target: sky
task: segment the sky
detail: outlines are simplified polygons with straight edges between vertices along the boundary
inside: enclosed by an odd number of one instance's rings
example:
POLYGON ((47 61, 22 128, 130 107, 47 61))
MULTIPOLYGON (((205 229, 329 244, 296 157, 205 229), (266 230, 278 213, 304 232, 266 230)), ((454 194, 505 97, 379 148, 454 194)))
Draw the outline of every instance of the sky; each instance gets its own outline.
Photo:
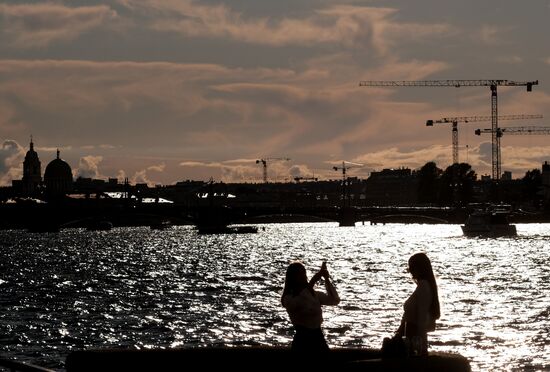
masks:
MULTIPOLYGON (((490 87, 360 87, 360 80, 397 80, 500 79, 523 82, 539 80, 531 93, 523 87, 498 87, 498 111, 500 115, 543 115, 543 119, 500 121, 499 126, 550 126, 550 0, 464 0, 460 1, 430 0, 238 0, 226 1, 210 0, 0 1, 0 186, 22 177, 22 163, 31 139, 44 167, 59 154, 73 169, 74 177, 112 178, 166 185, 185 180, 212 180, 227 182, 262 182, 261 159, 265 159, 270 182, 292 181, 297 176, 332 180, 341 177, 342 161, 347 161, 348 175, 367 178, 371 172, 389 168, 417 169, 431 160, 443 169, 452 163, 451 128, 447 123, 426 127, 426 120, 457 116, 491 115, 490 87)), ((504 135, 501 140, 502 168, 518 179, 550 159, 550 137, 542 135, 504 135)), ((470 163, 478 175, 491 175, 491 134, 474 135, 474 129, 491 128, 491 122, 459 123, 459 160, 470 163)))

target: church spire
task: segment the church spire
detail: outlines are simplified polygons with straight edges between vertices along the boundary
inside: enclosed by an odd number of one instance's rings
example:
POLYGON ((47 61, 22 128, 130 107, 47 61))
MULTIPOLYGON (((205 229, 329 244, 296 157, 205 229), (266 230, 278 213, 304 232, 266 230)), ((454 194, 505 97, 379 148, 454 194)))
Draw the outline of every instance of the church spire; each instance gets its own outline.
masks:
POLYGON ((60 151, 61 150, 57 149, 57 159, 60 159, 60 151))
POLYGON ((31 151, 35 150, 32 148, 34 147, 33 144, 33 137, 34 136, 30 135, 30 149, 31 151))

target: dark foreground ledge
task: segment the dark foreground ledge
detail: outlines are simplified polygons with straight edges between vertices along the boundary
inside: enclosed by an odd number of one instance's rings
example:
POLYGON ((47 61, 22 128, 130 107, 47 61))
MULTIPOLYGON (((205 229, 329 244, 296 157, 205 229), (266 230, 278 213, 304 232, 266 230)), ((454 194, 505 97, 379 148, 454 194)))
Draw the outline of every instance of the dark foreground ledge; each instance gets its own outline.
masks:
POLYGON ((417 371, 471 372, 468 360, 460 355, 447 353, 431 353, 426 357, 396 358, 381 358, 379 350, 354 348, 333 348, 325 359, 315 355, 298 357, 285 347, 202 347, 161 350, 119 350, 115 349, 101 350, 74 351, 68 355, 66 362, 66 372, 87 371, 158 371, 215 370, 223 369, 229 371, 256 371, 277 369, 278 370, 295 370, 301 366, 309 370, 313 367, 318 370, 337 371, 417 371))

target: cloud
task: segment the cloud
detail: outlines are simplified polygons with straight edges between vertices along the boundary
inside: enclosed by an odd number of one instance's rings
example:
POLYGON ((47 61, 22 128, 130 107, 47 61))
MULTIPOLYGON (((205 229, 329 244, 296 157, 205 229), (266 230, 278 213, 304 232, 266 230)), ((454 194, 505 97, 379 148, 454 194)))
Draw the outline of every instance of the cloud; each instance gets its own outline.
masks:
POLYGON ((414 169, 419 168, 429 161, 433 161, 441 167, 444 164, 449 164, 451 155, 450 146, 437 145, 433 145, 428 147, 422 148, 417 150, 405 151, 395 147, 390 148, 379 151, 367 153, 356 157, 352 161, 362 164, 364 168, 376 170, 381 170, 381 168, 400 168, 405 164, 414 169))
POLYGON ((502 154, 502 171, 507 170, 512 171, 514 177, 523 177, 526 171, 534 169, 541 169, 541 165, 546 161, 550 161, 550 146, 504 146, 501 148, 502 154))
POLYGON ((225 165, 220 167, 221 175, 221 181, 227 183, 250 182, 257 182, 260 178, 258 177, 259 173, 257 168, 251 166, 241 165, 237 165, 231 166, 225 165))
MULTIPOLYGON (((526 171, 534 169, 540 169, 542 164, 550 159, 550 146, 537 146, 517 144, 512 146, 501 146, 501 172, 507 171, 511 171, 514 178, 519 178, 523 177, 526 171)), ((484 174, 488 175, 492 175, 492 147, 491 142, 482 142, 477 146, 471 147, 469 151, 469 162, 478 175, 484 174)))
POLYGON ((11 185, 11 181, 17 179, 21 179, 23 174, 23 162, 26 152, 22 146, 21 146, 14 140, 8 139, 4 140, 0 149, 0 186, 7 186, 11 185))
MULTIPOLYGON (((255 162, 257 160, 245 159, 236 159, 223 162, 209 162, 189 161, 179 162, 180 167, 189 168, 202 169, 205 175, 210 174, 211 178, 212 173, 218 176, 221 181, 229 183, 232 182, 258 182, 261 178, 261 174, 259 168, 255 162)), ((208 176, 205 176, 204 179, 208 179, 208 176)))
MULTIPOLYGON (((222 162, 210 162, 188 161, 180 162, 179 166, 190 168, 206 170, 211 176, 213 171, 218 176, 221 181, 229 183, 254 182, 263 182, 263 164, 255 162, 259 159, 235 159, 222 162)), ((295 169, 293 172, 294 166, 290 166, 287 162, 283 161, 272 160, 267 162, 268 180, 272 182, 277 182, 288 181, 294 178, 295 169)))
POLYGON ((127 178, 126 172, 123 170, 118 170, 116 177, 119 182, 124 182, 127 178))
POLYGON ((117 146, 127 145, 129 141, 146 141, 142 144, 150 146, 150 129, 153 122, 159 136, 154 138, 165 147, 179 138, 177 147, 190 149, 201 148, 220 158, 220 150, 233 155, 245 155, 231 150, 248 147, 252 153, 276 153, 278 146, 292 145, 296 138, 304 134, 312 119, 336 117, 345 118, 338 111, 359 114, 360 97, 352 98, 356 83, 346 89, 331 89, 330 84, 321 91, 308 86, 312 83, 307 71, 302 73, 279 69, 243 69, 203 64, 64 61, 0 61, 0 72, 10 77, 0 88, 0 103, 3 97, 11 103, 11 97, 17 97, 20 118, 29 123, 36 119, 24 115, 30 110, 40 113, 41 121, 38 131, 47 134, 62 130, 65 141, 79 145, 91 146, 90 140, 105 142, 105 133, 109 133, 109 140, 117 146), (233 81, 250 81, 250 83, 237 83, 233 81), (133 135, 127 136, 129 129, 133 135))
POLYGON ((368 7, 338 5, 310 10, 309 14, 303 14, 302 18, 247 16, 224 5, 205 5, 189 0, 126 0, 122 3, 133 11, 148 15, 150 19, 150 27, 157 31, 177 33, 187 38, 211 38, 228 39, 240 42, 280 47, 281 46, 298 45, 307 47, 320 44, 331 44, 350 47, 371 47, 383 54, 389 50, 395 41, 414 40, 437 37, 450 33, 450 26, 440 23, 425 24, 404 22, 391 19, 398 9, 390 8, 368 7))
POLYGON ((166 166, 163 162, 162 164, 153 165, 141 170, 137 171, 130 179, 130 183, 144 183, 150 186, 152 186, 159 183, 151 179, 151 172, 162 173, 166 166))
POLYGON ((311 16, 307 19, 296 19, 284 18, 277 20, 266 18, 248 19, 224 5, 199 5, 191 1, 145 1, 140 3, 145 9, 151 9, 153 5, 157 11, 157 18, 150 23, 152 28, 161 31, 176 32, 186 37, 228 38, 242 42, 279 46, 286 45, 305 45, 315 43, 351 42, 359 37, 361 32, 368 30, 360 28, 359 21, 365 19, 365 15, 372 16, 365 13, 361 16, 354 15, 348 12, 338 14, 328 11, 311 16))
POLYGON ((45 47, 54 42, 67 41, 73 40, 83 33, 102 26, 107 23, 116 19, 117 15, 115 11, 105 5, 78 7, 68 7, 52 3, 40 3, 36 4, 30 4, 16 5, 0 4, 0 17, 3 21, 0 31, 11 39, 11 45, 20 48, 45 47))
POLYGON ((257 69, 245 70, 237 68, 233 69, 211 64, 194 64, 159 62, 102 62, 66 60, 62 61, 48 60, 39 61, 11 60, 0 60, 0 73, 9 75, 10 79, 0 87, 0 93, 9 94, 17 97, 27 104, 45 110, 52 111, 72 109, 76 110, 85 108, 104 109, 115 107, 122 112, 129 112, 135 110, 141 99, 162 104, 180 112, 192 114, 208 107, 223 109, 225 104, 204 97, 210 88, 223 81, 259 79, 259 80, 286 79, 291 72, 279 69, 257 69), (47 93, 56 91, 54 95, 47 93))
POLYGON ((310 180, 318 177, 316 176, 314 171, 310 169, 308 165, 302 164, 297 164, 292 166, 291 166, 288 172, 292 179, 300 178, 306 180, 310 180))
POLYGON ((103 179, 108 178, 101 175, 99 171, 98 164, 103 160, 103 156, 93 156, 89 155, 81 158, 80 159, 78 167, 74 172, 77 177, 99 179, 103 179))

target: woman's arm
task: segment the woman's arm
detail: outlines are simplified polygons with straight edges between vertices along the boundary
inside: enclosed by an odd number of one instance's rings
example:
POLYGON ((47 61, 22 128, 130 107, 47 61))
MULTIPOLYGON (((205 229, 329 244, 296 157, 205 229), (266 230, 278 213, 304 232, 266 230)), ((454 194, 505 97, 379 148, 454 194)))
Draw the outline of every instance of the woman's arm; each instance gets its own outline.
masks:
POLYGON ((324 261, 321 270, 317 273, 324 278, 326 294, 321 292, 317 292, 319 300, 322 305, 336 305, 340 302, 340 298, 335 288, 330 279, 330 276, 325 262, 324 261))
POLYGON ((310 280, 308 286, 312 289, 314 288, 316 283, 321 279, 322 275, 321 271, 320 271, 315 274, 314 274, 310 280))
POLYGON ((336 290, 336 289, 328 277, 326 278, 325 279, 325 284, 326 294, 322 297, 324 298, 319 297, 321 304, 326 305, 338 305, 340 301, 340 298, 336 290))
POLYGON ((323 262, 320 269, 317 273, 313 275, 309 282, 309 286, 312 290, 313 289, 316 283, 323 277, 327 278, 328 276, 328 271, 326 267, 326 262, 323 262))

